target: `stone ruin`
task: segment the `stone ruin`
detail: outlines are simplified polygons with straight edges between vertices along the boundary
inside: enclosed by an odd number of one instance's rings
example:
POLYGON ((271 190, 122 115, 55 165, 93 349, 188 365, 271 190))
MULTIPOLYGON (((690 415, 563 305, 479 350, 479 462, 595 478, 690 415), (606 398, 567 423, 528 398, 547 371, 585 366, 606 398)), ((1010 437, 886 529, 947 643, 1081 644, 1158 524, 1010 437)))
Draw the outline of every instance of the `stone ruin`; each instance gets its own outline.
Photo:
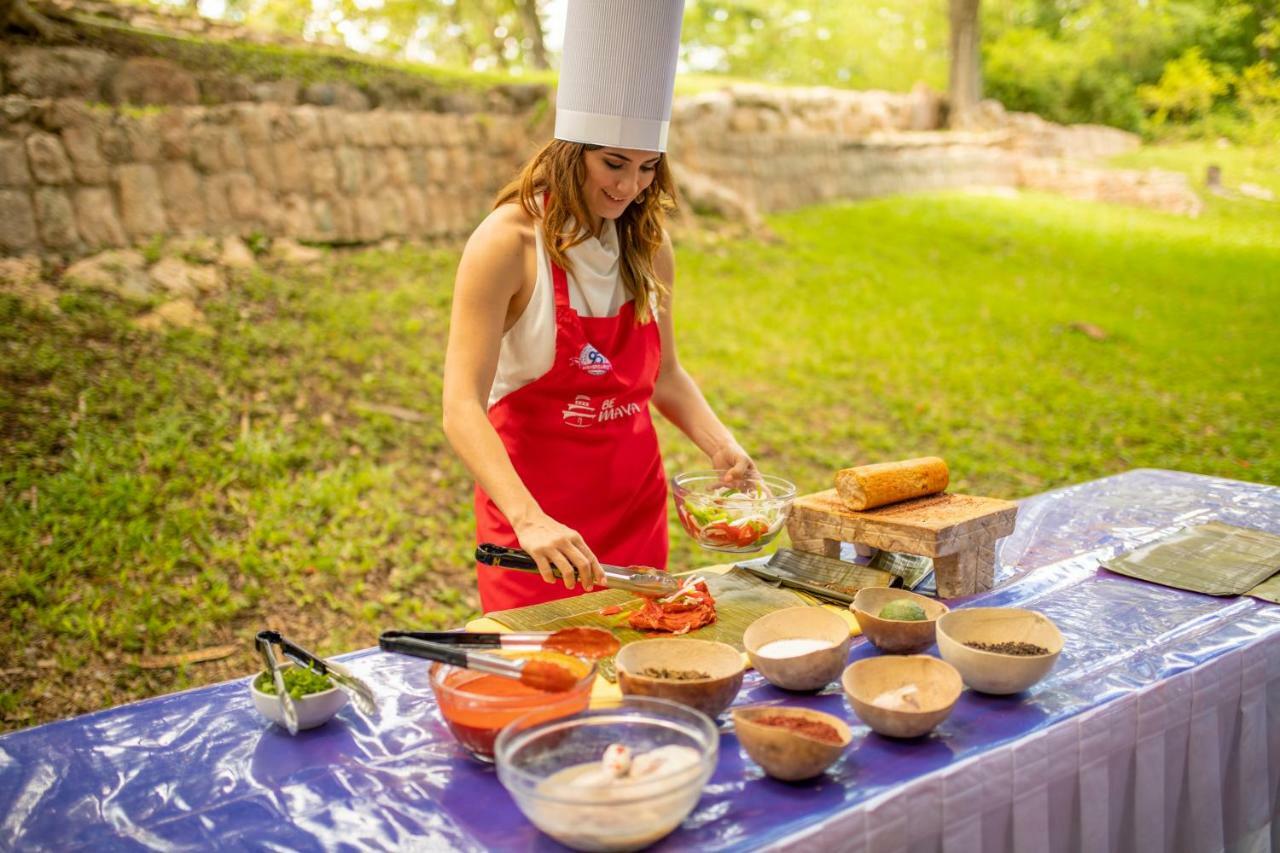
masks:
MULTIPOLYGON (((0 61, 0 256, 33 256, 65 263, 101 251, 141 246, 158 239, 211 237, 335 244, 370 244, 391 238, 456 243, 487 213, 494 193, 551 132, 550 90, 540 85, 504 86, 485 92, 412 90, 195 72, 158 56, 126 56, 93 47, 5 44, 0 61)), ((677 101, 673 116, 671 157, 687 207, 755 225, 761 213, 844 199, 956 187, 1024 188, 1195 215, 1201 202, 1181 175, 1104 169, 1096 160, 1138 146, 1136 136, 1104 127, 1064 127, 985 103, 983 130, 951 133, 940 128, 941 98, 922 86, 909 93, 735 86, 677 101)), ((206 23, 201 37, 243 38, 206 23)), ((161 12, 146 10, 146 24, 169 20, 161 12)))

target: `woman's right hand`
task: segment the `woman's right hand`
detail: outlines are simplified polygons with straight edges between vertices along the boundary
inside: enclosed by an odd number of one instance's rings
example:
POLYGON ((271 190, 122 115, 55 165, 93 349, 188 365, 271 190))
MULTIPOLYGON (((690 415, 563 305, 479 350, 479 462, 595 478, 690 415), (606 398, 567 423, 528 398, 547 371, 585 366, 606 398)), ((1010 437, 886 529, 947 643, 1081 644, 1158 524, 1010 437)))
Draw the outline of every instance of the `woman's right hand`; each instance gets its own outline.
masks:
POLYGON ((572 589, 578 579, 587 591, 598 585, 603 585, 605 578, 598 560, 577 531, 543 514, 529 522, 515 527, 515 532, 521 548, 535 560, 541 578, 548 583, 556 583, 557 579, 552 570, 553 565, 559 573, 567 589, 572 589))

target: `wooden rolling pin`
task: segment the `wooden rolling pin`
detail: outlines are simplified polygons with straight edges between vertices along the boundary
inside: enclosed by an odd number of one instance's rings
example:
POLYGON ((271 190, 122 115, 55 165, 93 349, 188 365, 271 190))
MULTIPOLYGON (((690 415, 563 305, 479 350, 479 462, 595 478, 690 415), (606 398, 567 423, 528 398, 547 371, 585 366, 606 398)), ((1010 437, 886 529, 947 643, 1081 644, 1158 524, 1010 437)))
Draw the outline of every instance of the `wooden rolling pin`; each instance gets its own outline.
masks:
POLYGON ((938 457, 924 457, 909 460, 860 466, 838 471, 835 480, 838 495, 850 510, 860 511, 941 492, 948 488, 949 472, 946 462, 938 457))

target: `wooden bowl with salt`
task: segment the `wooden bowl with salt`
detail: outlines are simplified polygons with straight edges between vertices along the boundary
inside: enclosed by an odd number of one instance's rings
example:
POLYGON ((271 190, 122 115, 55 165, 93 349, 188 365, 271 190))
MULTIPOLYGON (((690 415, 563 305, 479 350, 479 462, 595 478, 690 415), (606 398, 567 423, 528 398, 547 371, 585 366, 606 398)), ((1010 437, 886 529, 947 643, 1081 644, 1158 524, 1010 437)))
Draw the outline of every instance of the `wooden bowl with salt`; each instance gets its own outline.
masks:
POLYGON ((812 691, 820 689, 838 678, 847 658, 852 639, 849 626, 842 617, 820 607, 800 606, 778 610, 756 619, 744 632, 743 643, 753 666, 770 683, 777 687, 795 691, 812 691))
POLYGON ((615 662, 620 690, 625 695, 650 696, 674 701, 696 709, 714 718, 728 708, 740 690, 744 675, 744 664, 741 653, 732 646, 720 642, 687 638, 664 638, 643 640, 627 644, 617 654, 615 662))
POLYGON ((950 610, 947 606, 933 599, 906 590, 886 588, 865 588, 858 591, 850 607, 863 633, 873 645, 884 652, 896 654, 908 654, 920 652, 934 644, 936 621, 950 610), (878 615, 887 604, 903 600, 920 605, 926 619, 915 621, 883 618, 878 615))
POLYGON ((898 738, 918 737, 931 731, 949 716, 965 686, 957 670, 946 662, 930 656, 909 655, 872 657, 855 661, 845 669, 841 681, 847 699, 858 717, 878 734, 898 738))
POLYGON ((738 740, 752 760, 759 764, 770 777, 785 781, 797 781, 818 776, 838 760, 851 742, 852 733, 847 723, 832 715, 807 709, 781 706, 753 706, 733 709, 732 715, 738 740))

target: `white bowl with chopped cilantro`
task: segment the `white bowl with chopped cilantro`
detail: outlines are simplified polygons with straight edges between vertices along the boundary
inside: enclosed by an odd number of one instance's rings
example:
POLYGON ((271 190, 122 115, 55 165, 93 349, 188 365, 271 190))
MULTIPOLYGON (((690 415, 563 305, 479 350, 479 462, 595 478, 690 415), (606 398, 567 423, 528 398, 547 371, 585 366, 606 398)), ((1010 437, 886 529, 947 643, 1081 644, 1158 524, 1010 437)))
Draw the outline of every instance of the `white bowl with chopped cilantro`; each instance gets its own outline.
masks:
MULTIPOLYGON (((335 686, 330 678, 286 661, 280 667, 287 691, 293 699, 298 719, 298 730, 314 728, 325 723, 348 703, 348 695, 335 686)), ((255 707, 263 716, 285 729, 285 723, 273 680, 268 672, 262 671, 250 681, 250 689, 255 707)))

